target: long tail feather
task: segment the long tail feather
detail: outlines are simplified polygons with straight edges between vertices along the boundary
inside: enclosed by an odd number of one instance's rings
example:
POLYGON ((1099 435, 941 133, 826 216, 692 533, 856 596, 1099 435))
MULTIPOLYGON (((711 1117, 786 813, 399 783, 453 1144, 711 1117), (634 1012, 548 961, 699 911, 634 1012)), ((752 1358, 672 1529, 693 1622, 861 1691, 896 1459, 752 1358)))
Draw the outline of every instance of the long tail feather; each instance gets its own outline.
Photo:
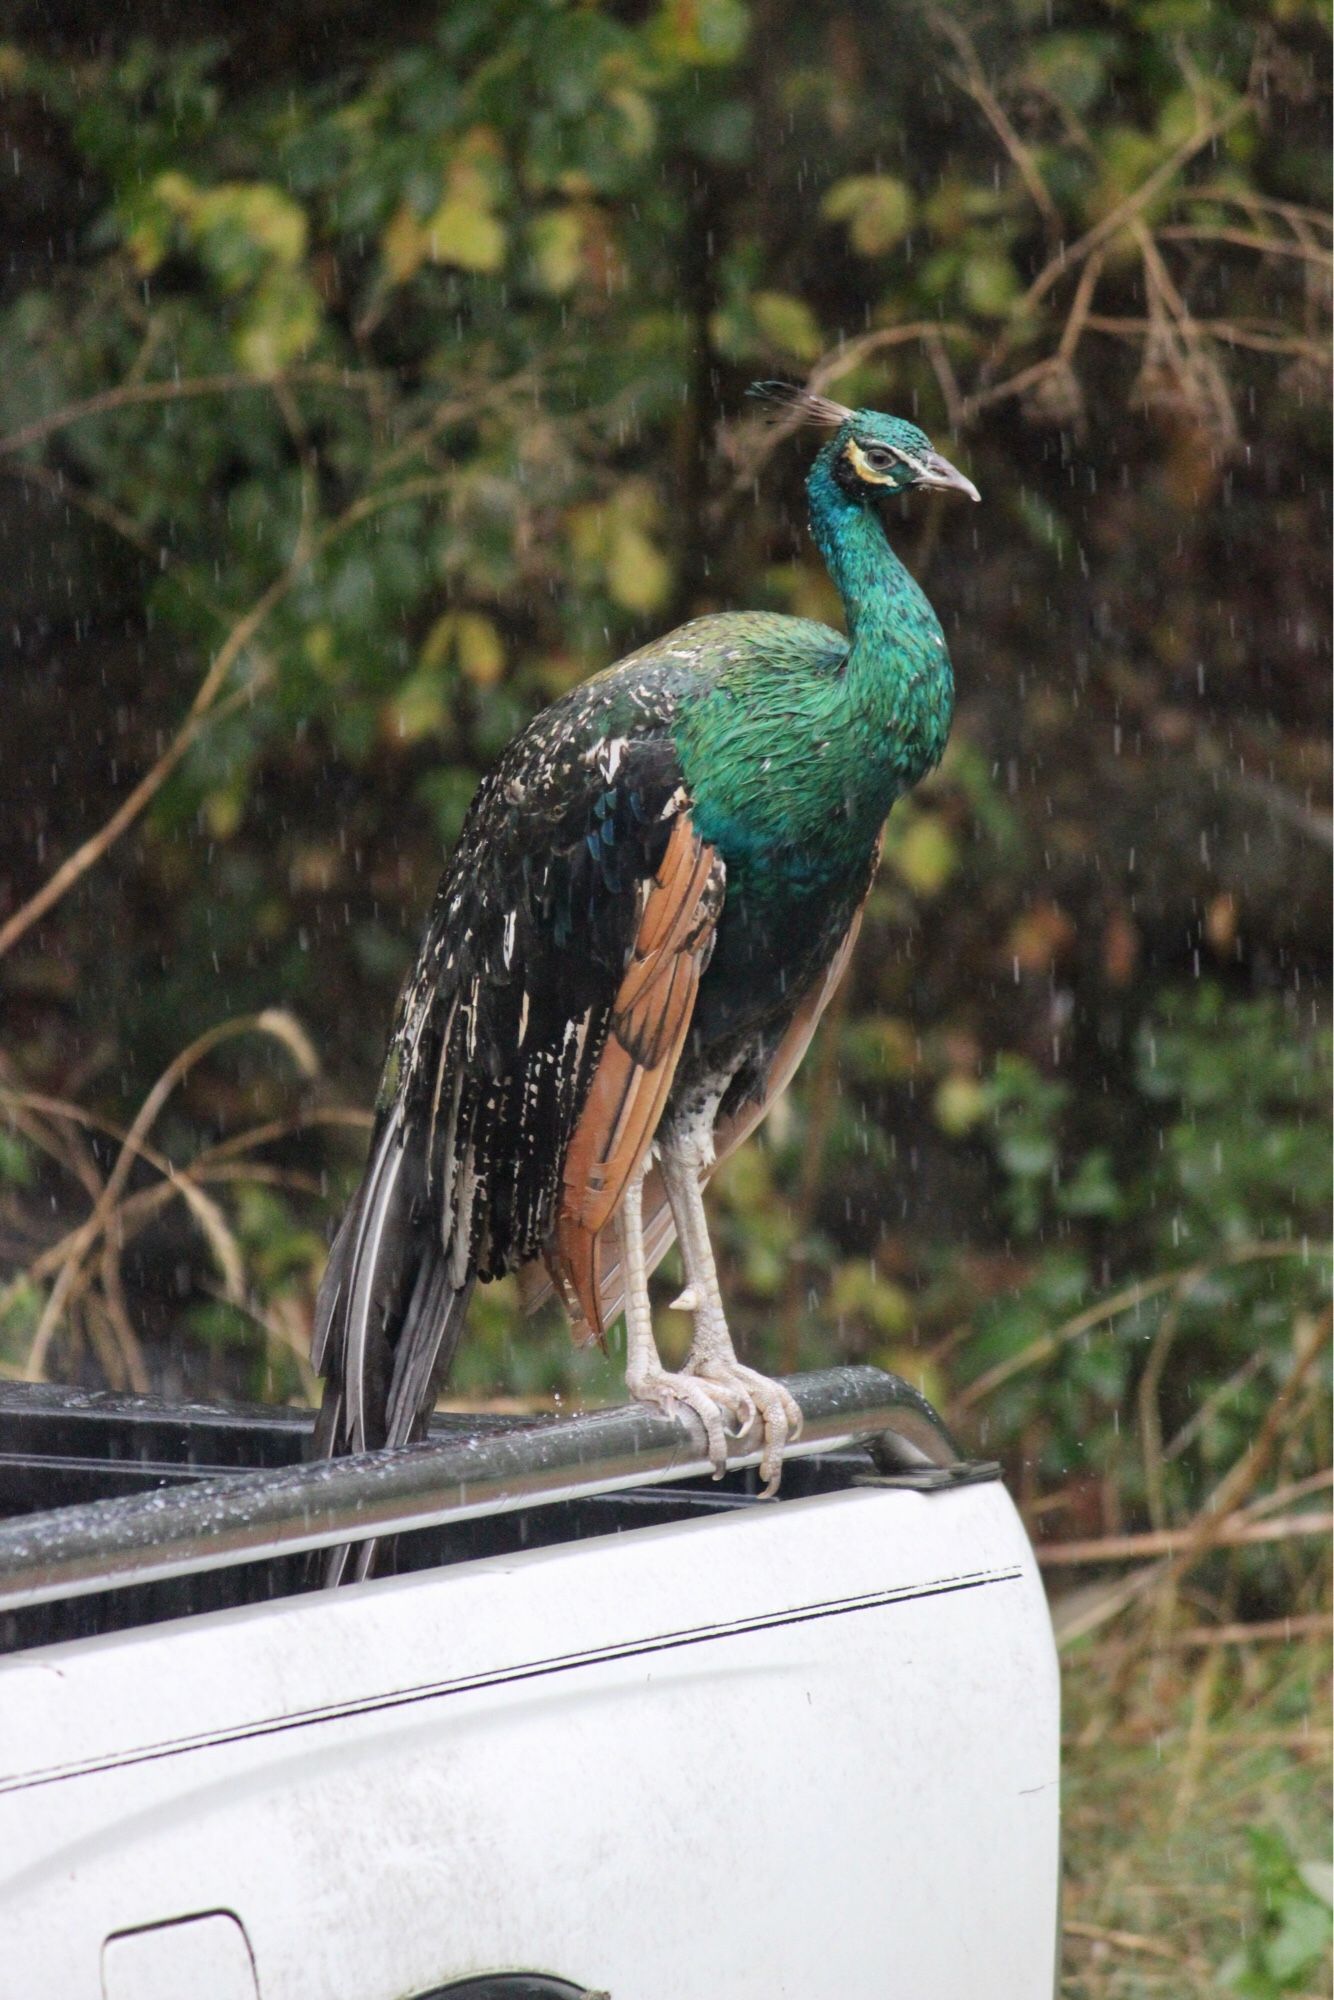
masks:
POLYGON ((447 1377, 464 1323, 474 1281, 470 1279, 457 1288, 450 1282, 448 1261, 436 1251, 422 1267, 399 1341, 394 1377, 388 1404, 387 1443, 393 1446, 413 1442, 425 1435, 439 1387, 447 1377))
MULTIPOLYGON (((456 1284, 438 1228, 431 1225, 421 1149, 403 1140, 401 1126, 391 1118, 377 1137, 364 1181, 334 1241, 317 1303, 312 1358, 326 1378, 325 1395, 313 1436, 313 1455, 321 1457, 407 1444, 425 1435, 440 1385, 454 1356, 474 1282, 469 1276, 456 1284)), ((374 1542, 329 1550, 320 1567, 326 1585, 391 1567, 392 1543, 374 1542)))

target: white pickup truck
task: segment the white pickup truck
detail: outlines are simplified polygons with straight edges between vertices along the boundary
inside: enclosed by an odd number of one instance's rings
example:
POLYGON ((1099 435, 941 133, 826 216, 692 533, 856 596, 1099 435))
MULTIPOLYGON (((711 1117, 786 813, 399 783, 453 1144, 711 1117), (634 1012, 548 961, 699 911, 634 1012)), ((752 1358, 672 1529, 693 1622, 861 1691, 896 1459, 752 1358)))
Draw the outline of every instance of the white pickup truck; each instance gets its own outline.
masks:
POLYGON ((640 1407, 547 1422, 443 1418, 409 1451, 305 1465, 301 1412, 226 1411, 12 1385, 0 1393, 0 1966, 2 2000, 782 2000, 1050 2000, 1056 1976, 1059 1839, 1058 1684, 1051 1630, 1031 1547, 994 1466, 963 1463, 926 1402, 902 1382, 869 1368, 792 1378, 806 1421, 775 1501, 756 1498, 752 1454, 712 1483, 693 1418, 675 1424, 640 1407), (392 1529, 400 1535, 398 1575, 332 1592, 308 1588, 310 1550, 392 1529))

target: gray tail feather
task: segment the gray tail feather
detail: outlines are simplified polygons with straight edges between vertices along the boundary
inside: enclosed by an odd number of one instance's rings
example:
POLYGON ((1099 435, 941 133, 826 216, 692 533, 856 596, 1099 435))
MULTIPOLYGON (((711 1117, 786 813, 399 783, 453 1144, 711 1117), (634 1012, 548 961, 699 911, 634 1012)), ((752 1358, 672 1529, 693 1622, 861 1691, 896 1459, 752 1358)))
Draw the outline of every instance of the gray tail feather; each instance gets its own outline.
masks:
MULTIPOLYGON (((410 1327, 406 1321, 400 1347, 403 1365, 396 1373, 391 1395, 388 1445, 403 1445, 421 1441, 427 1434, 437 1394, 446 1377, 462 1330, 473 1287, 472 1279, 457 1289, 448 1282, 446 1259, 438 1252, 423 1266, 413 1297, 417 1338, 409 1342, 410 1327)), ((393 1573, 396 1542, 391 1536, 335 1547, 325 1555, 322 1581, 327 1586, 393 1573)))
MULTIPOLYGON (((453 1359, 473 1286, 471 1277, 454 1284, 438 1228, 422 1195, 420 1162, 392 1124, 377 1136, 366 1177, 334 1241, 317 1303, 311 1359, 327 1383, 311 1446, 315 1457, 411 1443, 425 1435, 439 1388, 453 1359)), ((370 1542, 331 1549, 323 1560, 323 1582, 329 1584, 383 1570, 393 1544, 370 1542)))

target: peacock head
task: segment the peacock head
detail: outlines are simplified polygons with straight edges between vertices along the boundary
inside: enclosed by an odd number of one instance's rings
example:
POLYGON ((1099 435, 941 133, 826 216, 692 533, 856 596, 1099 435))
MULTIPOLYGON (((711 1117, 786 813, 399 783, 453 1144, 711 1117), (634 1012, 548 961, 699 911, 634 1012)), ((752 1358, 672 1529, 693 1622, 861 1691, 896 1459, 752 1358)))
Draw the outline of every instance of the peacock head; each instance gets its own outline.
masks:
POLYGON ((853 410, 802 388, 775 382, 755 383, 749 393, 772 405, 776 419, 833 429, 834 435, 819 457, 843 494, 866 503, 919 488, 959 490, 979 502, 979 490, 933 447, 923 431, 906 420, 868 409, 853 410))

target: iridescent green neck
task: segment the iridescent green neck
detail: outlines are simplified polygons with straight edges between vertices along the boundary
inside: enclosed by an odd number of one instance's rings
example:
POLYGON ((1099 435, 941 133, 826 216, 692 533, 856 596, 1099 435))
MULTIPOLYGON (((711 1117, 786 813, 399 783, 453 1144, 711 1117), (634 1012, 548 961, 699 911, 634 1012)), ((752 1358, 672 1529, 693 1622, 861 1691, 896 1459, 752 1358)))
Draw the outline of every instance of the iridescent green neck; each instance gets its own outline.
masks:
POLYGON ((903 790, 934 766, 943 752, 953 709, 953 676, 941 626, 926 597, 888 543, 878 512, 862 499, 843 490, 835 474, 836 442, 819 453, 807 481, 812 533, 842 600, 851 645, 844 673, 847 695, 873 725, 884 731, 883 750, 903 790))

